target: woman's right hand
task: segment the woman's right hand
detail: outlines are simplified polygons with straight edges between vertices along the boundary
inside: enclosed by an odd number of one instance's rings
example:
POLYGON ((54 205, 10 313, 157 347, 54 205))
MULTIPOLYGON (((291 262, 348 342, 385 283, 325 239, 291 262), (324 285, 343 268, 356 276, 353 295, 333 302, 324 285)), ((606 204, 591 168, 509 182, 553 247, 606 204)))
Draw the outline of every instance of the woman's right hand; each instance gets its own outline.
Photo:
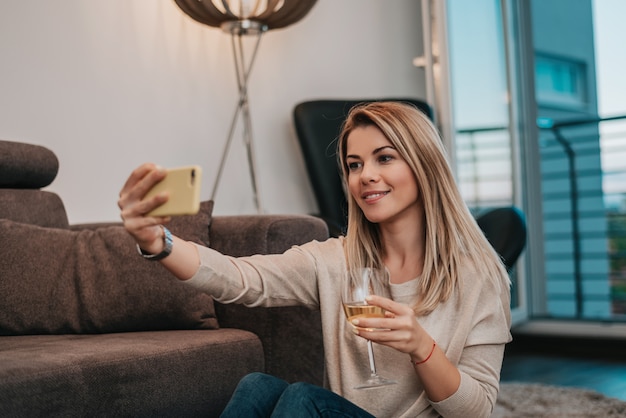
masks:
POLYGON ((139 246, 145 251, 152 254, 157 254, 161 252, 164 246, 162 224, 166 223, 171 219, 167 217, 146 216, 149 212, 166 202, 169 197, 165 192, 145 200, 145 196, 151 188, 165 177, 166 170, 152 163, 144 163, 133 171, 125 183, 119 195, 118 205, 121 211, 121 216, 125 228, 133 237, 139 246))

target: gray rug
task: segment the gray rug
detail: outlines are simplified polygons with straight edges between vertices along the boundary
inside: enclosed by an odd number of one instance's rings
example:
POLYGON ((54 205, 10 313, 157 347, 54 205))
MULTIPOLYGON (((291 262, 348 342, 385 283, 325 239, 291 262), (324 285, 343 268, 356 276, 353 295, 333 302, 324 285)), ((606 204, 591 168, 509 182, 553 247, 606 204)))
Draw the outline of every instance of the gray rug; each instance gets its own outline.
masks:
POLYGON ((502 383, 497 403, 494 411, 493 418, 520 418, 531 417, 535 418, 544 417, 548 418, 583 417, 588 418, 599 417, 603 418, 626 417, 626 402, 615 398, 611 398, 594 391, 583 389, 552 386, 537 384, 513 383, 502 383))

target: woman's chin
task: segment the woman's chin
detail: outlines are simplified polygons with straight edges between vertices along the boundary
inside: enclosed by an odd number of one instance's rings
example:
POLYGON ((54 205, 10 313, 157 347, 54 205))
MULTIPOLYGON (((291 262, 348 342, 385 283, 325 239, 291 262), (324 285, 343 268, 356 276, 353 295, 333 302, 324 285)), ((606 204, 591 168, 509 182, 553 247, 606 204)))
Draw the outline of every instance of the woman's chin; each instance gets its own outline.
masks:
POLYGON ((387 217, 377 214, 369 213, 371 214, 364 213, 366 219, 371 223, 379 224, 384 222, 387 218, 387 217))

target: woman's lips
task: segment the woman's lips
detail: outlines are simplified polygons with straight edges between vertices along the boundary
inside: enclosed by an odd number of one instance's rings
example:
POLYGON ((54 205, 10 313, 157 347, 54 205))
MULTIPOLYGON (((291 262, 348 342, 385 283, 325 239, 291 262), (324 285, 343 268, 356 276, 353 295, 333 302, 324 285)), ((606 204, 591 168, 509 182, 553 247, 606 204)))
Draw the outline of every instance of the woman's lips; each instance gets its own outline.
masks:
POLYGON ((377 191, 373 192, 368 192, 363 194, 362 197, 365 202, 369 203, 373 203, 381 199, 389 193, 389 191, 377 191))

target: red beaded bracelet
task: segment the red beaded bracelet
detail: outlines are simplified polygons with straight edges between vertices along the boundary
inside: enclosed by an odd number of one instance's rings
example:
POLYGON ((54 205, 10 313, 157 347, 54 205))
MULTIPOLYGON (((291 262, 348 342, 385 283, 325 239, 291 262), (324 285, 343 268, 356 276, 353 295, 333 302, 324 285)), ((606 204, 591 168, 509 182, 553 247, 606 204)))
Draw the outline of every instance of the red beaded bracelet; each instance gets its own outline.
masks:
POLYGON ((431 351, 427 357, 424 360, 412 362, 415 366, 422 364, 428 361, 431 357, 434 352, 436 345, 436 343, 433 339, 433 343, 431 351))

